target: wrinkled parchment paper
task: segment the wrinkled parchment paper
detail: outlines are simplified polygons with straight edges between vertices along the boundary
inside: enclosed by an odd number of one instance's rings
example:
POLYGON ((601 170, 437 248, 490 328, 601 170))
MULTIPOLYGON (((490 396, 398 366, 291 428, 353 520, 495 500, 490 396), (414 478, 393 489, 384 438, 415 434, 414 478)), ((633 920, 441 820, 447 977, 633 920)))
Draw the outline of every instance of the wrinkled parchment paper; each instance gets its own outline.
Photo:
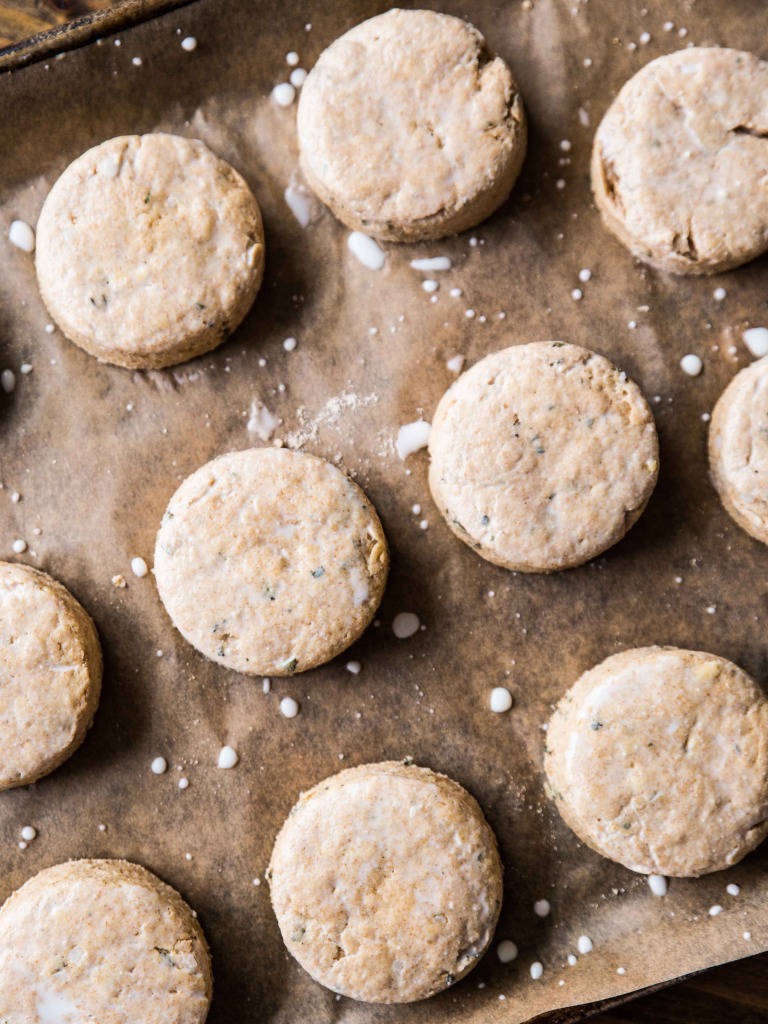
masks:
POLYGON ((621 648, 657 643, 706 649, 731 658, 764 682, 768 552, 730 522, 708 482, 703 417, 737 370, 750 360, 740 330, 768 322, 765 259, 716 279, 678 279, 643 269, 602 229, 588 194, 588 153, 595 126, 619 86, 648 59, 689 43, 752 47, 765 40, 768 15, 762 0, 620 3, 613 0, 442 3, 439 9, 471 18, 515 70, 531 122, 530 155, 510 202, 473 234, 418 247, 387 246, 387 266, 378 273, 364 268, 347 249, 347 232, 317 203, 304 229, 283 199, 296 167, 294 112, 270 101, 270 89, 289 74, 284 54, 295 50, 306 68, 342 30, 386 8, 382 3, 201 1, 123 34, 0 78, 0 255, 0 364, 17 372, 16 390, 0 397, 0 555, 44 568, 68 585, 96 619, 107 659, 102 703, 85 745, 66 765, 32 787, 0 794, 0 897, 46 866, 70 857, 125 857, 143 863, 179 889, 199 913, 213 951, 216 986, 211 1022, 511 1022, 573 1019, 557 1009, 613 997, 768 948, 768 846, 726 874, 673 883, 664 899, 652 897, 645 880, 581 847, 545 797, 541 770, 544 724, 553 703, 582 671, 621 648), (432 1000, 406 1007, 366 1007, 334 996, 309 979, 283 949, 263 878, 274 836, 300 790, 348 765, 406 755, 453 776, 477 796, 498 836, 506 869, 504 904, 497 937, 516 941, 520 958, 503 966, 492 951, 466 980, 432 1000), (156 129, 200 137, 245 175, 264 209, 268 268, 261 294, 244 325, 217 352, 173 370, 142 374, 100 365, 46 326, 31 258, 5 241, 11 218, 35 222, 46 191, 67 164, 89 146, 114 135, 156 129), (155 532, 170 495, 185 476, 216 454, 261 443, 252 431, 254 402, 282 420, 274 436, 341 463, 367 491, 381 515, 392 546, 393 568, 379 621, 346 656, 305 675, 263 686, 204 660, 171 627, 152 581, 129 572, 133 555, 151 559, 155 532), (646 513, 624 541, 590 566, 552 576, 516 576, 484 562, 450 533, 428 497, 426 452, 398 461, 392 445, 399 426, 431 412, 454 377, 445 361, 460 353, 470 364, 492 349, 537 339, 566 339, 604 352, 636 379, 653 404, 661 439, 662 477, 646 513), (452 257, 433 302, 408 261, 428 254, 452 257), (399 611, 415 611, 427 629, 398 641, 390 625, 399 611), (490 688, 503 683, 514 693, 514 709, 498 716, 487 709, 490 688), (691 379, 678 366, 686 352, 702 356, 704 373, 691 379), (223 743, 241 755, 233 771, 215 767, 223 743), (582 933, 592 938, 595 951, 566 966, 582 933), (300 716, 288 721, 278 710, 285 694, 300 701, 300 716), (40 835, 24 852, 16 844, 23 824, 35 825, 40 835), (154 776, 149 763, 162 754, 172 767, 154 776), (539 899, 552 902, 549 917, 533 914, 539 899), (187 54, 179 41, 192 33, 199 47, 187 54), (531 981, 530 964, 544 964, 542 980, 531 981), (11 555, 17 537, 31 550, 11 555))

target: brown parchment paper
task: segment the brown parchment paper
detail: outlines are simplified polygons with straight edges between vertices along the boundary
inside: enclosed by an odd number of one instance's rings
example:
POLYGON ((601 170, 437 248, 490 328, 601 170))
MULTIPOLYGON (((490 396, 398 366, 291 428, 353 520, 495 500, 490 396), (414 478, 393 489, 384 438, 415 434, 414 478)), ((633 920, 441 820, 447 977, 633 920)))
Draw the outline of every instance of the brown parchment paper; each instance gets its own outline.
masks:
POLYGON ((589 199, 588 154, 594 128, 619 86, 648 59, 688 43, 765 47, 768 13, 762 0, 699 0, 691 3, 537 0, 533 4, 443 1, 439 9, 470 18, 510 63, 521 84, 531 124, 529 157, 510 202, 474 233, 425 246, 389 247, 386 268, 377 274, 361 266, 346 248, 347 232, 317 203, 306 230, 293 217, 282 195, 296 168, 294 109, 281 109, 268 99, 272 86, 288 77, 284 54, 295 49, 306 68, 341 31, 386 8, 379 2, 203 0, 126 33, 0 78, 0 365, 18 373, 15 393, 0 396, 0 555, 44 568, 70 587, 96 619, 107 659, 102 704, 84 746, 66 765, 32 787, 0 794, 0 898, 43 867, 70 857, 125 857, 141 862, 178 888, 198 911, 213 951, 216 986, 211 1022, 517 1022, 606 999, 768 948, 768 847, 725 874, 671 883, 667 898, 653 898, 644 880, 581 847, 543 794, 541 728, 553 703, 583 670, 621 648, 656 643, 706 649, 733 659, 764 682, 768 672, 765 643, 768 552, 731 523, 708 483, 703 415, 749 355, 740 339, 743 326, 768 322, 765 259, 715 280, 673 278, 642 268, 603 230, 589 199), (504 905, 497 935, 519 944, 519 960, 501 966, 493 950, 467 979, 429 1002, 399 1007, 368 1007, 335 997, 308 978, 282 947, 263 878, 274 836, 300 790, 348 765, 406 755, 453 776, 477 796, 498 836, 506 869, 504 905), (6 243, 11 218, 35 222, 47 190, 66 165, 86 148, 116 134, 159 129, 199 137, 246 175, 264 209, 268 267, 261 296, 235 336, 210 356, 168 371, 141 374, 100 365, 46 326, 30 257, 6 243), (260 443, 247 429, 252 403, 261 401, 283 421, 275 435, 339 462, 364 486, 382 516, 392 547, 393 569, 378 621, 348 655, 307 674, 263 686, 204 660, 174 631, 159 601, 152 576, 139 580, 129 572, 133 555, 151 560, 154 536, 167 501, 181 479, 216 454, 260 443), (536 339, 565 339, 597 349, 629 371, 652 401, 661 438, 662 476, 647 511, 625 540, 593 564, 554 576, 517 576, 488 564, 452 536, 429 499, 425 451, 399 462, 392 445, 398 426, 431 412, 453 379, 445 360, 462 353, 470 364, 492 349, 536 339), (441 253, 455 261, 431 302, 409 260, 441 253), (404 610, 416 612, 426 628, 408 641, 395 640, 391 619, 404 610), (516 705, 504 716, 487 710, 489 690, 509 685, 516 705), (241 756, 234 771, 216 769, 217 750, 229 742, 241 756), (703 357, 704 373, 691 379, 677 365, 688 351, 703 357), (566 967, 581 933, 592 937, 595 952, 566 967), (301 715, 286 721, 278 710, 284 694, 299 700, 301 715), (16 844, 25 823, 40 831, 25 852, 16 844), (149 769, 155 755, 166 756, 172 769, 158 778, 149 769), (179 40, 190 33, 200 41, 194 54, 182 51, 179 40), (551 916, 536 917, 533 902, 551 900, 551 916), (22 557, 10 552, 19 536, 31 547, 22 557), (540 982, 528 975, 535 959, 545 966, 540 982), (344 668, 350 658, 363 664, 357 677, 344 668), (735 899, 724 892, 728 881, 742 886, 735 899), (281 344, 288 335, 299 340, 291 354, 281 344), (127 590, 110 584, 125 573, 127 590))

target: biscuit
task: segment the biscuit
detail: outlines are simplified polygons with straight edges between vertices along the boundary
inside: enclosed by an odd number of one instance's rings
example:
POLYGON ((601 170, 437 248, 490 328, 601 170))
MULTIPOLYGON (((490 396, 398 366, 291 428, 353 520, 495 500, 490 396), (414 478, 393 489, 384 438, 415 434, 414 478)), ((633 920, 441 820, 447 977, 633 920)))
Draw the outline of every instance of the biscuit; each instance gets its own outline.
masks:
POLYGON ((712 478, 724 506, 736 523, 758 540, 768 543, 768 413, 768 356, 752 364, 737 374, 720 397, 713 412, 709 432, 709 458, 712 478))
POLYGON ((253 675, 281 676, 305 671, 331 659, 351 644, 368 626, 381 599, 387 579, 389 554, 379 517, 361 489, 336 467, 317 457, 287 449, 265 448, 226 454, 208 463, 185 480, 171 499, 157 537, 154 568, 160 596, 176 628, 199 651, 227 668, 253 675))
POLYGON ((658 442, 652 414, 638 387, 603 357, 582 348, 560 342, 539 342, 508 348, 488 355, 459 378, 440 400, 433 418, 429 444, 431 461, 428 479, 434 500, 453 531, 487 560, 515 571, 547 572, 581 565, 619 541, 640 516, 656 483, 658 471, 658 442))
POLYGON ((0 790, 28 784, 51 772, 69 757, 81 744, 91 723, 99 701, 102 673, 102 658, 97 632, 89 615, 63 586, 45 573, 25 565, 0 562, 0 677, 2 681, 3 700, 0 704, 0 790))
POLYGON ((37 226, 36 267, 41 294, 50 314, 67 337, 101 361, 138 369, 167 367, 214 349, 244 319, 259 289, 264 265, 264 240, 259 206, 242 176, 197 140, 160 133, 113 138, 85 152, 62 173, 45 200, 37 226))
POLYGON ((6 1024, 71 1024, 88 1021, 111 1024, 204 1024, 213 990, 210 959, 204 935, 192 912, 177 892, 142 867, 120 860, 80 860, 56 865, 34 876, 8 899, 0 911, 0 1019, 6 1024))
POLYGON ((475 800, 455 781, 406 761, 364 765, 326 779, 301 796, 277 837, 268 872, 273 907, 287 948, 313 978, 334 991, 365 1002, 402 1003, 424 998, 448 987, 473 968, 493 938, 502 896, 502 870, 495 837, 475 800))
POLYGON ((488 54, 482 34, 464 20, 430 11, 393 9, 355 26, 329 46, 321 55, 302 87, 297 122, 302 171, 309 185, 345 225, 381 239, 404 242, 444 237, 478 224, 506 200, 522 167, 526 145, 526 123, 518 87, 503 59, 488 54))
POLYGON ((692 878, 734 865, 768 835, 768 701, 759 686, 735 664, 711 654, 668 647, 649 647, 621 652, 583 674, 558 704, 547 731, 546 774, 560 814, 581 840, 604 856, 640 873, 692 878))
POLYGON ((707 274, 727 270, 750 260, 768 249, 768 192, 764 186, 768 168, 768 64, 749 53, 723 48, 689 48, 660 57, 646 65, 623 86, 597 129, 592 156, 592 189, 605 224, 636 257, 662 270, 680 274, 707 274))

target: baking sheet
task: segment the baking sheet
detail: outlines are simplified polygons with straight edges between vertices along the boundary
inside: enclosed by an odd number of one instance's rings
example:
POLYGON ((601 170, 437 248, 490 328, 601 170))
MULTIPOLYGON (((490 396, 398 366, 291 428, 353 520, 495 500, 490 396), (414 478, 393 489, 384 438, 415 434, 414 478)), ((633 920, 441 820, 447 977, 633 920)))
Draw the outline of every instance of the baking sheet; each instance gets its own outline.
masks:
POLYGON ((348 253, 345 230, 317 203, 307 229, 296 222, 283 196, 296 170, 294 113, 269 101, 271 87, 287 78, 286 52, 296 50, 306 68, 338 34, 387 5, 202 0, 128 32, 0 78, 0 259, 0 364, 18 373, 15 393, 0 396, 0 555, 46 569, 69 586, 96 619, 105 652, 104 694, 94 727, 80 751, 53 775, 28 788, 0 794, 0 898, 41 868, 69 857, 120 856, 141 862, 178 888, 198 912, 213 950, 216 988, 210 1022, 505 1022, 574 1019, 561 1009, 613 997, 768 948, 768 846, 726 874, 672 883, 665 899, 653 898, 644 879, 601 859, 576 841, 545 797, 541 768, 544 724, 554 703, 580 672, 617 650, 656 642, 705 649, 730 657, 765 683, 768 666, 764 643, 768 553, 731 523, 708 483, 703 420, 727 382, 750 359, 739 332, 768 322, 765 259, 716 279, 678 279, 643 269, 603 229, 589 199, 588 150, 597 121, 624 80, 649 59, 691 42, 748 48, 766 37, 768 14, 760 1, 623 4, 611 0, 441 3, 440 10, 471 18, 519 77, 531 124, 529 157, 510 202, 473 233, 424 246, 388 246, 385 270, 372 273, 348 253), (478 798, 499 838, 507 874, 498 935, 519 945, 519 960, 502 966, 492 951, 467 979, 426 1003, 373 1008, 338 998, 310 980, 283 949, 263 878, 273 839, 300 790, 347 765, 406 756, 455 777, 478 798), (46 191, 68 163, 88 147, 112 135, 155 129, 200 137, 246 176, 262 207, 268 239, 263 290, 245 324, 215 353, 170 371, 137 373, 100 365, 46 326, 31 258, 2 240, 13 217, 35 222, 46 191), (152 582, 129 573, 133 555, 150 559, 161 514, 179 481, 215 454, 260 443, 246 427, 255 401, 283 420, 275 436, 340 463, 366 490, 382 516, 394 562, 379 621, 349 652, 322 669, 263 687, 204 660, 172 629, 152 582), (624 541, 593 564, 554 576, 520 576, 489 565, 453 537, 428 497, 426 452, 398 461, 392 444, 399 426, 431 412, 454 376, 444 364, 457 353, 472 361, 509 344, 549 338, 573 341, 608 355, 638 381, 654 407, 661 440, 661 478, 646 513, 624 541), (409 260, 447 254, 455 262, 432 302, 409 260), (393 637, 392 618, 413 610, 427 628, 407 641, 393 637), (516 702, 509 714, 493 715, 486 705, 494 685, 508 685, 516 702), (689 351, 703 357, 704 374, 689 379, 678 366, 689 351), (215 768, 218 749, 235 746, 241 763, 229 772, 215 768), (581 933, 591 936, 595 951, 566 966, 581 933), (278 710, 285 694, 300 701, 300 716, 286 721, 278 710), (35 825, 40 835, 24 852, 16 844, 23 824, 35 825), (173 766, 163 777, 149 771, 159 754, 173 766), (528 968, 536 959, 545 965, 542 980, 532 982, 528 968), (532 903, 546 897, 552 914, 537 918, 532 903), (23 557, 10 553, 16 537, 30 543, 23 557), (179 47, 189 33, 199 40, 193 54, 179 47), (362 662, 359 676, 345 670, 348 659, 362 662), (114 588, 110 577, 123 573, 129 587, 114 588), (299 340, 291 354, 281 344, 288 335, 299 340))

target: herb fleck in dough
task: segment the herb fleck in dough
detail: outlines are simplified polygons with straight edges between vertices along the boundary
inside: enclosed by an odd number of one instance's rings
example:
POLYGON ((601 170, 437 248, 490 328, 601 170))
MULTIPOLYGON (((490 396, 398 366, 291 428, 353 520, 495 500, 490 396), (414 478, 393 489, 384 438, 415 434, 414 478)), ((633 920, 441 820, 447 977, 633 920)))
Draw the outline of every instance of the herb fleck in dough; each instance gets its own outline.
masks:
POLYGON ((667 876, 694 877, 734 865, 759 844, 768 832, 768 700, 755 682, 733 663, 711 654, 668 647, 652 647, 623 651, 583 674, 558 704, 547 731, 545 767, 551 791, 562 817, 582 841, 603 855, 639 873, 667 876))
POLYGON ((376 237, 397 242, 436 238, 460 232, 484 220, 507 198, 522 166, 526 144, 526 126, 519 90, 504 60, 490 56, 480 33, 464 20, 430 11, 394 9, 353 27, 324 51, 304 83, 299 104, 297 124, 303 174, 314 191, 348 227, 376 237))
POLYGON ((435 501, 453 532, 489 561, 518 571, 547 572, 580 565, 617 543, 640 516, 655 485, 658 473, 658 443, 652 412, 637 386, 603 357, 577 346, 558 342, 541 342, 508 348, 485 357, 454 383, 439 403, 431 424, 429 483, 435 501))
POLYGON ((327 779, 302 795, 277 837, 268 873, 272 902, 286 946, 313 978, 332 990, 362 1001, 378 1003, 402 1003, 424 998, 448 987, 473 968, 492 940, 502 897, 502 870, 495 838, 475 800, 452 779, 406 762, 386 762, 353 768, 327 779))
POLYGON ((259 207, 244 178, 197 140, 158 133, 110 139, 83 154, 64 171, 47 196, 38 222, 36 264, 41 294, 50 314, 67 337, 100 360, 131 368, 160 368, 181 362, 214 349, 240 324, 259 290, 264 266, 264 239, 259 207))
POLYGON ((750 53, 715 47, 686 49, 652 60, 625 84, 603 118, 595 137, 592 158, 592 189, 606 225, 635 256, 663 270, 681 274, 703 274, 724 271, 754 258, 768 248, 768 190, 764 187, 768 168, 768 65, 750 53))
POLYGON ((82 744, 98 705, 101 687, 102 659, 98 636, 91 618, 65 587, 46 574, 26 565, 0 562, 0 676, 3 696, 0 708, 0 790, 32 783, 62 764, 82 744))
POLYGON ((711 420, 709 436, 709 457, 713 480, 725 508, 736 522, 751 535, 764 543, 768 543, 768 358, 763 358, 744 369, 732 380, 716 404, 711 420))
POLYGON ((38 873, 10 897, 0 911, 0 1020, 9 1024, 51 1024, 55 1021, 91 1021, 108 1024, 204 1024, 212 992, 211 964, 205 938, 189 907, 175 891, 139 865, 117 860, 79 860, 57 865, 38 873))
POLYGON ((160 595, 176 627, 201 653, 228 668, 254 675, 279 676, 301 672, 330 660, 351 644, 370 623, 381 599, 387 579, 389 559, 387 544, 376 512, 360 488, 336 467, 314 456, 285 449, 262 448, 223 455, 204 466, 183 482, 170 502, 157 537, 154 568, 160 595))

